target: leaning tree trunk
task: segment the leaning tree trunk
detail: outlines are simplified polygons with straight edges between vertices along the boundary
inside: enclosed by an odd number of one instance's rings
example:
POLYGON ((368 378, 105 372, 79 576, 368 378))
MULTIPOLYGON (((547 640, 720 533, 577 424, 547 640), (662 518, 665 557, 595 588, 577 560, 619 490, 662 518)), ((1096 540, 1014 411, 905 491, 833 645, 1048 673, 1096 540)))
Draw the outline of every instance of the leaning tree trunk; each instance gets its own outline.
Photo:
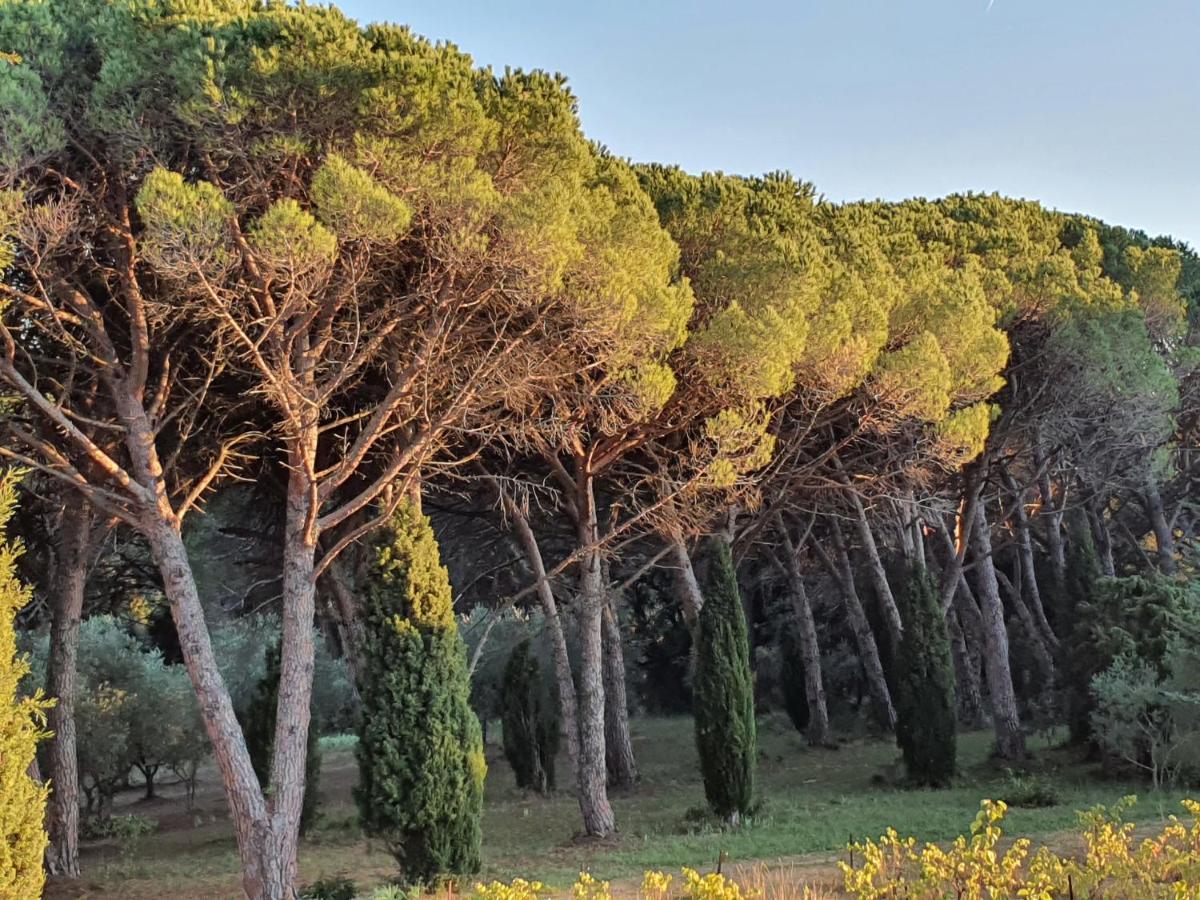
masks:
POLYGON ((610 785, 617 787, 630 787, 638 780, 638 772, 632 746, 626 686, 626 673, 620 626, 615 608, 615 598, 610 597, 602 612, 603 634, 606 752, 606 766, 610 785))
POLYGON ((1061 505, 1056 504, 1049 471, 1049 466, 1035 435, 1034 450, 1034 462, 1038 472, 1038 485, 1041 503, 1039 517, 1046 522, 1046 541, 1055 589, 1060 596, 1066 585, 1066 558, 1062 532, 1063 516, 1061 505))
POLYGON ((674 580, 677 596, 680 602, 685 621, 694 638, 696 633, 699 614, 703 604, 703 595, 686 545, 681 537, 671 537, 670 542, 670 555, 674 565, 674 580))
POLYGON ((993 561, 991 539, 983 502, 975 510, 976 519, 971 534, 971 542, 974 549, 983 636, 983 653, 998 755, 1007 760, 1023 760, 1026 754, 1024 733, 1020 723, 1009 658, 1009 645, 1002 602, 993 561))
POLYGON ((1023 492, 1015 479, 1006 468, 1003 472, 1008 487, 1013 496, 1014 504, 1014 520, 1021 570, 1021 583, 1023 587, 1023 596, 1036 621, 1038 629, 1051 652, 1057 650, 1058 640, 1047 619, 1036 573, 1032 537, 1028 516, 1023 500, 1023 492))
POLYGON ((888 627, 894 647, 898 647, 902 638, 903 626, 898 607, 888 581, 886 571, 864 508, 859 498, 853 491, 849 491, 849 496, 855 512, 855 522, 868 564, 868 570, 878 597, 883 615, 888 627))
POLYGON ((571 768, 576 784, 581 783, 579 733, 576 688, 565 633, 557 604, 536 538, 523 511, 502 491, 501 500, 513 524, 520 544, 536 580, 535 588, 551 639, 557 689, 560 707, 560 723, 571 768))
POLYGON ((957 609, 952 609, 947 612, 947 621, 955 667, 956 683, 957 711, 960 724, 965 728, 972 729, 980 727, 984 719, 984 707, 977 660, 968 647, 965 632, 957 609))
POLYGON ((831 529, 830 533, 836 557, 832 559, 814 542, 814 546, 838 588, 866 677, 868 688, 879 722, 890 731, 895 729, 897 718, 874 633, 858 593, 846 545, 837 520, 830 520, 831 529))
POLYGON ((336 615, 335 625, 353 690, 357 696, 359 651, 362 638, 362 626, 357 600, 352 589, 350 577, 344 559, 337 559, 332 562, 325 572, 324 581, 333 597, 336 615))
POLYGON ((823 747, 833 744, 821 666, 819 643, 814 619, 797 557, 797 548, 792 547, 789 543, 786 547, 784 568, 799 633, 809 717, 806 735, 810 745, 823 747))
POLYGON ((1094 536, 1094 540, 1103 574, 1109 578, 1116 578, 1116 572, 1112 536, 1105 517, 1103 508, 1098 498, 1093 496, 1086 505, 1086 513, 1094 536))
POLYGON ((48 744, 48 773, 52 787, 47 810, 49 844, 46 853, 47 868, 53 875, 79 877, 78 835, 79 809, 75 709, 78 640, 85 588, 91 520, 91 509, 81 496, 67 495, 59 531, 57 569, 52 587, 54 603, 46 678, 48 695, 56 701, 48 713, 48 726, 53 735, 48 744))
POLYGON ((995 570, 998 582, 1010 598, 1012 608, 1028 646, 1038 666, 1044 687, 1049 687, 1055 678, 1055 669, 1052 652, 1041 635, 1032 614, 1024 600, 1019 587, 1020 579, 1019 574, 1015 581, 1009 579, 1000 569, 995 570))
POLYGON ((578 777, 579 799, 586 834, 603 838, 615 832, 615 819, 607 794, 607 782, 603 669, 603 611, 607 600, 601 562, 592 480, 586 472, 581 472, 576 490, 577 532, 580 555, 578 631, 580 642, 579 703, 580 755, 578 777))
POLYGON ((1178 571, 1175 559, 1175 537, 1166 516, 1161 493, 1153 476, 1147 479, 1143 494, 1143 504, 1149 518, 1156 542, 1156 557, 1159 569, 1165 574, 1172 575, 1178 571))

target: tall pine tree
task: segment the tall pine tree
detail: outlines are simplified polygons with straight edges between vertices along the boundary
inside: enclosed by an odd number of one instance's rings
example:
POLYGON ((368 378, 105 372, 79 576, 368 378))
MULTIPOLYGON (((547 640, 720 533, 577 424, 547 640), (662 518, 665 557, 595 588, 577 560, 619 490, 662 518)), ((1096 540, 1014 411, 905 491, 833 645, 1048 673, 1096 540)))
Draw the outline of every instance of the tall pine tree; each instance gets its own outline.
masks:
POLYGON ((904 629, 895 660, 895 701, 897 716, 897 740, 902 752, 908 777, 913 783, 937 787, 947 785, 956 771, 956 703, 953 660, 946 621, 940 606, 937 586, 924 566, 914 565, 907 574, 900 600, 904 629))
POLYGON ((16 562, 22 551, 21 545, 5 540, 5 528, 16 507, 15 476, 10 472, 0 476, 0 897, 29 898, 41 896, 44 880, 42 857, 48 841, 43 825, 48 789, 29 775, 37 743, 47 735, 43 728, 47 703, 38 695, 23 700, 19 693, 19 683, 29 670, 28 662, 16 654, 14 616, 30 599, 29 590, 16 578, 16 562))
POLYGON ((362 705, 357 754, 361 779, 356 795, 365 832, 383 840, 409 882, 425 882, 444 875, 474 873, 480 864, 482 798, 486 769, 479 723, 469 703, 470 691, 465 652, 453 614, 451 588, 431 526, 414 502, 401 502, 388 526, 380 530, 373 543, 373 556, 363 583, 363 635, 359 676, 362 705))
POLYGON ((723 540, 713 539, 714 550, 705 600, 699 619, 693 692, 696 736, 706 797, 713 812, 735 827, 754 807, 757 744, 753 684, 749 653, 748 630, 729 547, 723 540))

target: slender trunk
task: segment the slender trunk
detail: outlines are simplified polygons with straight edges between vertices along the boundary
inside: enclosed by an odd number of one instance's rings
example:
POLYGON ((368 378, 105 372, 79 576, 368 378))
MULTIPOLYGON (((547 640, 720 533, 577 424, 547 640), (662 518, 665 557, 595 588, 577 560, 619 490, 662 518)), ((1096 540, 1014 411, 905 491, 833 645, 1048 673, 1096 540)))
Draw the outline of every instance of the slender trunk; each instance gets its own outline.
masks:
POLYGON ((610 785, 617 787, 630 787, 638 780, 638 772, 632 746, 626 687, 626 674, 621 632, 614 599, 610 597, 604 608, 602 616, 603 634, 606 748, 606 765, 610 785))
POLYGON ((1040 516, 1046 523, 1046 540, 1055 589, 1061 594, 1066 584, 1066 559, 1062 531, 1063 517, 1061 506, 1056 504, 1047 462, 1040 448, 1040 444, 1035 438, 1034 449, 1034 462, 1038 473, 1038 484, 1041 502, 1040 516))
POLYGON ((1021 581, 1023 588, 1023 596, 1036 621, 1037 627, 1043 639, 1052 651, 1058 647, 1058 640, 1047 619, 1036 574, 1032 539, 1029 521, 1023 500, 1023 492, 1006 468, 1002 471, 1014 501, 1014 519, 1021 570, 1021 581))
POLYGON ((833 560, 814 542, 814 546, 838 588, 857 647, 878 722, 889 730, 895 730, 896 715, 874 634, 854 582, 853 572, 845 542, 842 536, 840 526, 835 520, 831 520, 831 538, 836 556, 833 560))
POLYGON ((961 725, 965 728, 972 729, 980 727, 984 717, 984 709, 977 658, 970 652, 958 611, 952 608, 947 615, 947 620, 955 666, 956 682, 956 695, 958 703, 958 717, 961 725))
POLYGON ((998 581, 1010 598, 1012 607, 1023 632, 1027 643, 1036 661, 1045 686, 1049 687, 1053 680, 1055 671, 1052 652, 1040 634, 1032 613, 1025 602, 1019 587, 1020 580, 1019 575, 1016 581, 1011 580, 1001 571, 997 569, 995 573, 998 581))
POLYGON ((580 755, 578 772, 579 798, 585 829, 589 836, 605 837, 615 832, 615 818, 608 799, 605 739, 605 702, 603 678, 603 612, 607 598, 601 563, 592 479, 581 463, 576 489, 577 533, 581 557, 579 565, 579 609, 578 622, 580 645, 579 719, 580 755))
POLYGON ((333 597, 336 614, 335 623, 353 688, 357 695, 359 650, 361 645, 362 627, 357 600, 352 589, 350 578, 343 559, 332 561, 325 574, 325 581, 333 597))
POLYGON ((865 510, 858 496, 851 491, 849 495, 855 512, 855 522, 863 549, 868 561, 868 570, 880 602, 882 613, 889 629, 894 646, 898 646, 902 637, 903 626, 898 607, 888 581, 885 568, 872 532, 865 510))
POLYGON ((314 630, 316 582, 315 578, 317 495, 311 474, 315 466, 317 435, 315 420, 296 437, 289 461, 283 556, 283 595, 280 676, 270 775, 268 854, 274 865, 266 872, 272 895, 291 897, 296 891, 299 826, 305 789, 305 773, 315 653, 314 630))
POLYGON ((186 668, 198 701, 202 718, 213 749, 213 757, 223 782, 238 845, 243 888, 249 900, 277 900, 267 890, 266 869, 275 862, 267 857, 266 834, 268 826, 265 800, 252 766, 241 729, 215 659, 201 604, 181 536, 169 519, 149 513, 143 529, 163 579, 164 592, 169 601, 186 668))
POLYGON ((670 539, 671 558, 674 564, 674 581, 686 624, 695 637, 699 614, 703 604, 703 595, 687 548, 682 538, 674 537, 670 539))
POLYGON ((992 557, 991 539, 983 503, 979 503, 976 508, 971 540, 974 550, 983 634, 983 652, 998 754, 1004 759, 1021 760, 1026 757, 1025 738, 1019 718, 1009 659, 1009 645, 1002 603, 992 557))
POLYGON ((1172 575, 1178 571, 1175 559, 1175 537, 1165 514, 1164 504, 1157 483, 1152 476, 1147 480, 1143 494, 1143 502, 1155 537, 1156 547, 1156 557, 1159 569, 1165 574, 1172 575))
POLYGON ((799 633, 809 718, 806 735, 810 746, 828 746, 833 745, 822 672, 818 637, 810 603, 804 583, 799 560, 800 548, 793 544, 780 520, 785 559, 782 565, 786 578, 799 633))
POLYGON ((501 492, 501 499, 513 523, 520 544, 536 580, 536 591, 551 638, 557 688, 560 707, 560 722, 572 772, 577 784, 581 779, 577 697, 565 633, 555 597, 547 576, 543 558, 535 536, 523 511, 505 494, 501 492))
POLYGON ((1109 578, 1116 578, 1115 561, 1113 551, 1113 544, 1110 531, 1104 515, 1104 510, 1098 498, 1093 496, 1086 505, 1087 516, 1094 536, 1094 540, 1103 574, 1109 578))
POLYGON ((57 568, 53 584, 53 610, 46 678, 48 696, 57 701, 48 713, 48 726, 53 735, 48 744, 48 773, 52 789, 47 809, 49 843, 46 853, 47 867, 52 874, 74 878, 79 876, 78 835, 79 811, 75 709, 78 639, 85 589, 91 519, 91 509, 81 496, 67 494, 58 536, 57 568))

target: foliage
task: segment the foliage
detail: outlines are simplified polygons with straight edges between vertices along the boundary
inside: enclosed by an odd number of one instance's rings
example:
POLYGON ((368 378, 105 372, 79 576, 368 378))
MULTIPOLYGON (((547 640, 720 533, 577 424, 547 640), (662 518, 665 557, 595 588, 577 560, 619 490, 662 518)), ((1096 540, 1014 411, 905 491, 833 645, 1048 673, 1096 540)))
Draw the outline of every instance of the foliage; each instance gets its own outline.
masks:
POLYGON ((356 794, 364 830, 384 841, 409 881, 423 881, 440 875, 475 872, 480 862, 482 792, 486 769, 478 721, 470 707, 465 655, 453 612, 450 584, 430 524, 412 502, 403 502, 376 538, 364 585, 361 675, 362 715, 356 752, 361 777, 356 794))
POLYGON ((710 580, 699 622, 693 694, 697 745, 707 800, 714 813, 735 825, 752 811, 755 800, 755 776, 757 760, 757 742, 752 675, 750 667, 747 625, 729 547, 717 539, 711 564, 710 580))
POLYGON ((301 900, 355 900, 357 893, 354 883, 349 879, 343 876, 335 876, 321 879, 304 887, 300 894, 301 900))
POLYGON ((810 716, 799 631, 799 627, 790 616, 779 628, 780 687, 783 697, 785 710, 796 731, 804 732, 808 727, 810 716))
POLYGON ((933 843, 918 848, 915 838, 902 838, 892 828, 877 842, 853 843, 849 850, 862 861, 858 866, 839 861, 847 893, 864 900, 900 896, 931 899, 949 896, 977 899, 992 897, 1024 897, 1043 900, 1069 895, 1084 897, 1110 896, 1179 898, 1193 896, 1200 887, 1200 803, 1184 800, 1184 807, 1193 819, 1190 827, 1174 815, 1160 833, 1135 845, 1132 825, 1120 819, 1135 798, 1127 798, 1109 811, 1100 806, 1080 815, 1086 852, 1083 861, 1061 857, 1044 845, 1033 852, 1032 840, 1018 837, 1005 852, 998 848, 1007 807, 1005 803, 984 800, 968 837, 959 836, 947 850, 933 843))
POLYGON ((899 598, 904 627, 895 662, 894 699, 897 716, 897 741, 902 751, 908 776, 916 785, 945 786, 955 774, 957 749, 954 668, 946 622, 941 610, 936 584, 924 566, 914 566, 908 574, 899 598))
POLYGON ((111 816, 104 818, 90 818, 81 823, 80 837, 87 840, 98 840, 111 839, 124 840, 152 834, 158 829, 158 823, 154 820, 138 815, 129 814, 111 816))
POLYGON ((538 662, 532 654, 529 640, 524 640, 514 648, 505 670, 502 703, 503 740, 505 756, 513 770, 518 787, 545 793, 555 789, 555 757, 558 750, 560 726, 556 710, 544 687, 538 662))
MULTIPOLYGON (((260 784, 265 792, 269 789, 277 715, 277 710, 281 664, 281 646, 277 641, 266 650, 266 668, 257 690, 248 705, 241 721, 251 762, 260 784)), ((305 790, 298 830, 302 836, 308 833, 315 821, 318 803, 322 756, 319 743, 318 724, 314 716, 310 721, 307 736, 305 771, 305 790)))
POLYGON ((30 766, 34 762, 37 743, 48 736, 44 729, 47 703, 39 692, 23 697, 19 686, 30 668, 26 659, 17 655, 14 616, 30 599, 29 590, 16 578, 16 562, 22 551, 21 545, 8 537, 7 527, 16 507, 17 474, 10 470, 0 476, 0 896, 23 897, 40 896, 44 882, 42 858, 48 840, 42 824, 49 790, 30 776, 30 766))

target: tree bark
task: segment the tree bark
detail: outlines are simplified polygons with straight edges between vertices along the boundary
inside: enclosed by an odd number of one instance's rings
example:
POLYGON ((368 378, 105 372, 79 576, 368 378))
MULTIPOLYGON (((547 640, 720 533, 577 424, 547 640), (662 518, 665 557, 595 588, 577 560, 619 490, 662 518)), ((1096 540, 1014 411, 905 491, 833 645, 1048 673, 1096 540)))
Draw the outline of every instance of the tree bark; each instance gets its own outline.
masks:
POLYGON ((809 726, 807 736, 812 746, 828 746, 834 742, 829 729, 829 711, 824 694, 824 678, 821 672, 821 647, 817 640, 817 627, 812 617, 812 606, 809 601, 809 595, 804 588, 804 577, 801 572, 796 547, 787 544, 785 555, 787 559, 783 569, 787 574, 787 587, 792 599, 792 609, 800 634, 800 655, 804 664, 804 690, 809 702, 809 726))
POLYGON ((361 644, 362 624, 359 615, 358 603, 353 591, 343 558, 332 562, 325 574, 325 582, 333 596, 337 615, 336 626, 353 689, 357 694, 358 674, 358 655, 361 644))
POLYGON ((703 595, 686 545, 681 537, 671 537, 670 542, 671 558, 674 565, 674 581, 686 624, 694 637, 697 629, 699 613, 703 605, 703 595))
POLYGON ((1175 559, 1175 541, 1173 532, 1167 519, 1161 493, 1153 476, 1147 479, 1143 495, 1143 502, 1156 540, 1156 557, 1160 571, 1167 575, 1173 575, 1178 571, 1175 559))
POLYGON ((1058 640, 1047 619, 1036 574, 1032 539, 1029 521, 1023 500, 1023 492, 1006 468, 1002 470, 1008 487, 1014 498, 1014 519, 1021 570, 1021 582, 1023 586, 1023 596, 1033 615, 1042 638, 1052 652, 1058 648, 1058 640))
POLYGON ((47 867, 52 874, 74 878, 80 875, 78 847, 79 802, 75 714, 78 639, 85 591, 91 518, 91 508, 80 495, 67 494, 58 536, 58 557, 53 589, 54 610, 51 628, 46 678, 48 696, 57 701, 48 713, 48 726, 53 735, 48 744, 48 774, 52 785, 47 812, 49 843, 46 853, 47 867))
POLYGON ((868 569, 879 600, 884 618, 892 637, 893 646, 899 646, 903 633, 903 626, 898 607, 888 581, 885 568, 864 508, 859 497, 852 491, 847 492, 854 508, 856 527, 868 561, 868 569))
POLYGON ((984 718, 984 706, 979 675, 978 660, 970 651, 962 623, 957 609, 951 609, 946 616, 955 666, 959 722, 965 728, 972 729, 980 727, 984 718))
POLYGON ((578 785, 580 777, 579 760, 580 754, 576 688, 565 633, 554 593, 547 576, 543 558, 535 536, 523 511, 507 494, 500 491, 501 500, 512 522, 520 545, 536 579, 536 591, 551 638, 558 696, 560 705, 560 723, 572 773, 578 785))
POLYGON ((621 632, 614 599, 611 595, 602 612, 603 632, 606 748, 606 762, 609 784, 615 787, 629 787, 637 782, 638 772, 632 746, 626 685, 626 673, 621 632))
POLYGON ((605 735, 605 702, 603 678, 603 611, 607 600, 602 568, 592 478, 583 468, 584 464, 581 460, 576 485, 577 535, 581 556, 579 564, 579 608, 578 623, 580 643, 579 724, 580 736, 580 755, 578 771, 579 798, 586 834, 603 838, 615 832, 615 819, 607 794, 606 744, 605 735))
POLYGON ((1038 472, 1038 484, 1041 502, 1041 510, 1039 515, 1046 523, 1046 539, 1050 563, 1056 590, 1061 594, 1066 584, 1066 558, 1062 532, 1063 516, 1061 507, 1056 504, 1047 461, 1035 436, 1033 452, 1035 466, 1038 472))
POLYGON ((835 559, 831 559, 825 551, 814 541, 813 546, 838 588, 857 647, 878 721, 889 730, 894 730, 896 725, 896 715, 874 634, 854 582, 853 572, 845 542, 838 522, 830 519, 831 539, 834 545, 835 559))
POLYGON ((991 539, 983 502, 976 506, 971 542, 974 549, 983 636, 983 653, 998 754, 1007 760, 1022 760, 1026 757, 1025 738, 1019 718, 1009 659, 1009 645, 1002 603, 992 555, 991 539))
POLYGON ((1107 522, 1104 517, 1104 511, 1097 497, 1093 496, 1086 505, 1086 510, 1093 534, 1098 556, 1103 574, 1109 578, 1116 578, 1116 573, 1112 538, 1107 522))
POLYGON ((1003 587, 1010 598, 1012 606, 1030 649, 1037 663, 1045 685, 1049 687, 1055 677, 1055 670, 1052 652, 1039 632, 1032 613, 1029 609, 1018 586, 1019 576, 1016 582, 1007 578, 1002 571, 996 570, 997 581, 1003 587))

